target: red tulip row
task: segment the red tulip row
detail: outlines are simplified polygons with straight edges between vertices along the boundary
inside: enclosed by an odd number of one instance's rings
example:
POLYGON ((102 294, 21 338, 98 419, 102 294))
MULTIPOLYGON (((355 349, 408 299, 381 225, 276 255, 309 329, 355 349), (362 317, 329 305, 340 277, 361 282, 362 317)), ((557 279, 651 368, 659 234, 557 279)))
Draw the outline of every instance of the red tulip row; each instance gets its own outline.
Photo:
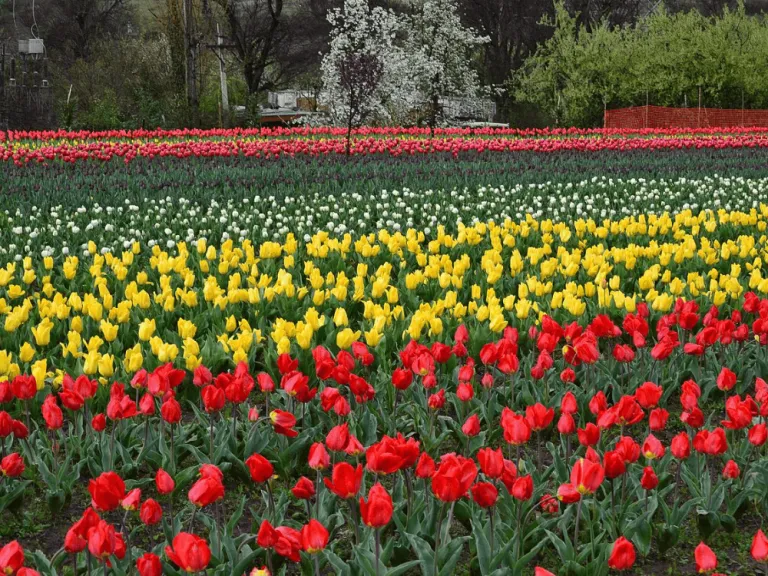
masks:
MULTIPOLYGON (((152 129, 90 131, 86 130, 72 131, 63 130, 47 131, 16 131, 0 132, 0 141, 49 140, 153 139, 230 138, 321 137, 346 137, 346 128, 325 127, 257 128, 200 129, 152 129)), ((438 136, 469 136, 473 135, 519 137, 524 138, 579 137, 592 136, 596 137, 661 136, 756 134, 768 132, 768 128, 759 127, 649 128, 645 129, 585 128, 487 128, 434 128, 434 134, 438 136)), ((353 136, 399 137, 430 137, 430 128, 408 127, 367 127, 353 128, 353 136)))
MULTIPOLYGON (((549 316, 523 333, 509 326, 498 340, 488 342, 461 325, 448 341, 426 345, 412 340, 398 353, 399 364, 361 343, 335 353, 319 345, 308 354, 274 356, 268 370, 253 374, 246 363, 214 376, 204 365, 189 374, 168 364, 135 373, 129 387, 114 382, 105 398, 97 382, 84 375, 65 377, 59 390, 39 394, 34 377, 22 375, 0 385, 0 430, 4 494, 24 478, 27 465, 39 471, 65 469, 72 456, 88 459, 96 451, 103 463, 88 485, 92 504, 68 531, 62 547, 77 568, 97 560, 106 572, 112 563, 145 576, 163 573, 163 559, 189 573, 221 568, 228 548, 230 573, 274 573, 276 563, 310 560, 319 574, 321 558, 335 567, 332 543, 339 538, 340 518, 330 502, 345 502, 356 549, 365 549, 364 529, 374 541, 371 566, 387 565, 381 537, 409 541, 423 571, 445 569, 455 542, 450 531, 457 505, 471 515, 477 548, 512 569, 535 560, 538 550, 529 536, 557 546, 563 565, 585 561, 579 550, 592 550, 588 573, 629 569, 651 546, 640 525, 662 523, 666 529, 678 528, 690 508, 678 503, 677 490, 685 483, 698 510, 727 523, 723 499, 726 489, 734 502, 751 502, 758 514, 763 501, 768 384, 745 369, 768 343, 768 301, 748 293, 741 308, 726 316, 715 307, 703 313, 694 302, 678 301, 671 313, 653 319, 647 306, 616 320, 600 314, 585 326, 574 323, 563 326, 549 316), (219 507, 239 469, 263 495, 254 517, 256 550, 250 553, 219 521, 219 507), (127 521, 133 511, 144 526, 164 525, 166 546, 134 557, 127 521), (277 472, 294 483, 289 492, 302 511, 303 525, 286 519, 284 494, 274 495, 277 472), (173 511, 174 497, 184 490, 192 512, 187 528, 173 511), (133 447, 158 456, 142 463, 125 455, 133 447), (674 369, 686 363, 699 368, 695 379, 674 369), (144 494, 149 465, 157 498, 144 494), (196 518, 208 528, 207 540, 194 533, 196 518), (109 515, 122 507, 126 514, 119 528, 109 515), (42 395, 39 426, 30 407, 42 395), (190 475, 180 466, 194 456, 190 475), (135 480, 117 472, 122 468, 129 475, 145 469, 135 480), (542 439, 553 439, 542 456, 542 439), (679 424, 671 418, 679 402, 679 424), (616 372, 608 379, 599 370, 616 372)), ((0 571, 30 576, 20 545, 12 542, 0 550, 0 571)), ((718 568, 715 552, 702 540, 693 553, 698 573, 712 573, 718 568)), ((751 548, 752 559, 768 566, 768 540, 758 529, 751 548)), ((702 532, 706 541, 716 528, 702 532)), ((552 574, 539 566, 536 575, 552 574)))
MULTIPOLYGON (((440 153, 456 155, 468 153, 503 152, 561 152, 568 151, 591 152, 607 150, 615 151, 708 148, 706 149, 760 148, 768 146, 768 135, 764 132, 751 131, 742 133, 735 132, 722 135, 684 134, 679 136, 663 134, 640 138, 590 138, 582 137, 561 139, 532 137, 512 138, 504 137, 448 136, 431 139, 417 139, 406 136, 386 137, 359 137, 353 141, 351 153, 358 156, 379 155, 402 156, 440 153)), ((346 154, 346 142, 344 138, 334 136, 327 139, 272 139, 242 140, 235 138, 216 140, 191 139, 160 141, 142 140, 128 141, 96 140, 79 143, 61 142, 33 147, 0 146, 0 161, 11 161, 20 166, 33 162, 42 163, 59 160, 70 163, 85 160, 109 161, 117 157, 129 162, 136 158, 173 157, 180 158, 241 156, 263 158, 300 155, 311 156, 346 154)))

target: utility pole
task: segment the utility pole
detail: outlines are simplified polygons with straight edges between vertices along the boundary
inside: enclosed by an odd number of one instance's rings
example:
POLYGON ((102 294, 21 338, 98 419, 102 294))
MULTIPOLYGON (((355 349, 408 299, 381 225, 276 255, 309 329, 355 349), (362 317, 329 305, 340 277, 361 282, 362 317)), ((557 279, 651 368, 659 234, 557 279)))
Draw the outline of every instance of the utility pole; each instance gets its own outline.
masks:
POLYGON ((218 55, 220 71, 221 98, 222 116, 224 124, 228 126, 229 122, 229 108, 228 99, 227 80, 222 51, 221 47, 223 43, 218 22, 216 26, 217 30, 217 37, 218 55))
POLYGON ((192 0, 182 0, 182 4, 184 31, 184 51, 185 49, 187 102, 191 115, 191 121, 194 127, 199 125, 198 117, 199 108, 196 81, 196 48, 194 40, 194 22, 192 8, 192 0))

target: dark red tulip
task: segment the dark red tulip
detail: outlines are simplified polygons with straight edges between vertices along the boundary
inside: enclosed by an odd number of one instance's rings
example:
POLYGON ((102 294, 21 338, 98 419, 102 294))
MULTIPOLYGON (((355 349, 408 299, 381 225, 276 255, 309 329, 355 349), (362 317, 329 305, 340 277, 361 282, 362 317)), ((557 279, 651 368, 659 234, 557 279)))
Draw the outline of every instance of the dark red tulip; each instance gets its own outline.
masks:
POLYGON ((259 454, 253 454, 244 461, 249 470, 251 477, 254 482, 261 483, 268 481, 274 474, 274 469, 272 464, 265 458, 259 454))
POLYGON ((155 480, 156 488, 159 493, 164 495, 173 492, 175 487, 175 483, 173 479, 167 472, 162 469, 159 469, 156 474, 155 480))
POLYGON ((302 475, 291 490, 294 497, 303 500, 310 500, 315 494, 315 484, 308 478, 302 475))
POLYGON ((146 553, 137 559, 136 566, 139 576, 162 576, 162 564, 160 558, 156 555, 152 553, 146 553))
POLYGON ((181 532, 174 537, 172 546, 166 546, 165 551, 166 557, 184 571, 192 573, 203 571, 207 567, 211 557, 211 552, 205 540, 195 535, 184 532, 181 532))
POLYGON ((148 498, 142 503, 139 516, 142 522, 146 525, 153 525, 158 523, 162 518, 162 508, 154 499, 148 498))
POLYGON ((380 528, 388 524, 393 514, 393 505, 391 497, 387 491, 381 484, 377 482, 373 485, 369 491, 367 501, 360 497, 359 504, 363 523, 372 528, 380 528))
POLYGON ((354 498, 358 493, 362 479, 363 468, 361 464, 354 468, 346 462, 339 462, 333 468, 332 475, 332 479, 324 478, 324 482, 327 488, 339 497, 345 499, 354 498))
POLYGON ((125 496, 125 485, 122 479, 115 472, 109 471, 101 474, 98 478, 90 480, 88 489, 91 495, 92 504, 95 509, 103 511, 109 511, 113 510, 119 506, 125 496))
POLYGON ((472 498, 481 508, 490 508, 495 505, 498 497, 498 490, 494 485, 488 482, 478 482, 471 487, 472 498))
POLYGON ((315 554, 324 550, 328 543, 329 539, 329 534, 326 528, 320 522, 315 519, 310 519, 309 523, 302 527, 301 534, 302 548, 306 553, 315 554))
POLYGON ((633 567, 636 559, 636 554, 633 544, 621 535, 613 544, 608 561, 609 568, 620 571, 627 570, 633 567))

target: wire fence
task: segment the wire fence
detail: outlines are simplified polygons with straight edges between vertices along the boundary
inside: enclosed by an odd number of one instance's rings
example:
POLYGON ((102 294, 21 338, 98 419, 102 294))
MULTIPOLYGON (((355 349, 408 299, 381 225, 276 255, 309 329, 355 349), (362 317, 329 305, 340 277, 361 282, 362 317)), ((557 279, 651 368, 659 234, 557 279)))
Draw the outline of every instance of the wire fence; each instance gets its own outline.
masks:
POLYGON ((604 127, 620 129, 667 128, 702 128, 725 127, 768 127, 768 110, 732 109, 724 109, 700 107, 688 108, 678 108, 647 105, 620 109, 606 110, 604 116, 604 127))

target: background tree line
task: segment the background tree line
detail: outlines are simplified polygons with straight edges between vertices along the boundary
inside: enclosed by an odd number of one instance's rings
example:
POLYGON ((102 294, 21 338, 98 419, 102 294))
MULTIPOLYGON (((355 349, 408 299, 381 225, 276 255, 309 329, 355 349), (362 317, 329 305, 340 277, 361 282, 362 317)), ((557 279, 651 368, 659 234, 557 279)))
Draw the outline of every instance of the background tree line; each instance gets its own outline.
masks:
MULTIPOLYGON (((230 104, 245 106, 248 113, 236 119, 242 123, 254 123, 268 91, 292 87, 319 91, 323 84, 322 56, 331 53, 332 30, 327 15, 343 7, 343 0, 34 0, 0 0, 0 41, 14 47, 17 39, 39 36, 45 41, 59 124, 97 129, 138 127, 213 126, 228 120, 219 118, 219 53, 227 71, 230 104), (195 81, 196 99, 191 102, 186 89, 186 70, 191 66, 195 81), (217 24, 223 37, 223 49, 217 51, 217 24)), ((768 66, 768 28, 762 10, 768 10, 768 0, 725 1, 703 0, 546 0, 454 0, 461 25, 486 41, 472 45, 466 62, 478 81, 497 102, 498 120, 516 125, 601 125, 604 107, 650 104, 696 106, 700 86, 705 106, 737 107, 768 108, 768 88, 763 86, 768 66)), ((399 16, 417 14, 420 0, 369 0, 371 9, 380 8, 399 16)), ((430 77, 416 84, 430 87, 430 77)))

